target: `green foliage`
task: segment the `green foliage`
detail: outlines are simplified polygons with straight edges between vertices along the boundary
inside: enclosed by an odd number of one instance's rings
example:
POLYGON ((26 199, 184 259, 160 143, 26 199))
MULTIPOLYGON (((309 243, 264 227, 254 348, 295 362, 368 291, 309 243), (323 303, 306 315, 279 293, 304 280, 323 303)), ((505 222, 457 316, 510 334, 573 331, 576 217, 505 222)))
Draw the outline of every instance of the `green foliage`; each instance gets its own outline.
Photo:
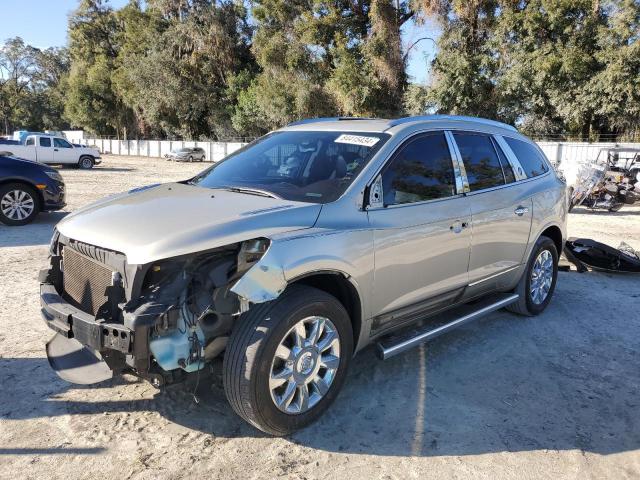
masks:
POLYGON ((566 133, 592 140, 602 134, 619 134, 637 129, 639 122, 640 75, 639 2, 632 0, 538 0, 516 1, 477 0, 470 2, 440 0, 434 9, 445 27, 438 43, 439 51, 433 66, 435 81, 428 95, 439 111, 484 116, 519 124, 525 133, 536 135, 566 133))
POLYGON ((640 130, 640 3, 636 0, 250 0, 130 0, 126 6, 115 11, 106 0, 81 0, 69 19, 69 49, 37 50, 18 38, 7 41, 0 51, 0 119, 6 132, 16 127, 61 129, 69 124, 100 134, 124 137, 162 137, 219 138, 256 136, 300 118, 343 115, 389 117, 430 112, 478 115, 518 124, 527 134, 576 134, 592 140, 605 133, 627 138, 640 130), (430 85, 409 85, 406 73, 407 47, 402 42, 402 26, 409 20, 420 23, 428 17, 439 21, 441 29, 430 85))
POLYGON ((17 127, 31 129, 61 129, 67 126, 62 117, 64 98, 63 93, 68 67, 68 58, 66 49, 54 49, 40 50, 25 44, 21 38, 8 39, 0 51, 0 114, 1 128, 7 135, 17 127))

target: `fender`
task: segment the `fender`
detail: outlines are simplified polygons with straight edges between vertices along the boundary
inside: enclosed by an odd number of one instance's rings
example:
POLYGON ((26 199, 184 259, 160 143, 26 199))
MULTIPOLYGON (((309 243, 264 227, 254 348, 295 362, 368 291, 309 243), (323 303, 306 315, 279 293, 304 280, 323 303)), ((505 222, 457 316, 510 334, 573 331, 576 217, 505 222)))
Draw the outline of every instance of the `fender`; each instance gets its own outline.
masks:
POLYGON ((277 299, 288 285, 306 276, 325 273, 334 273, 343 276, 354 286, 360 298, 362 318, 367 318, 368 313, 365 309, 373 276, 373 243, 372 234, 369 230, 331 231, 316 228, 316 231, 294 237, 273 240, 264 256, 254 265, 231 287, 231 291, 250 303, 261 303, 277 299))

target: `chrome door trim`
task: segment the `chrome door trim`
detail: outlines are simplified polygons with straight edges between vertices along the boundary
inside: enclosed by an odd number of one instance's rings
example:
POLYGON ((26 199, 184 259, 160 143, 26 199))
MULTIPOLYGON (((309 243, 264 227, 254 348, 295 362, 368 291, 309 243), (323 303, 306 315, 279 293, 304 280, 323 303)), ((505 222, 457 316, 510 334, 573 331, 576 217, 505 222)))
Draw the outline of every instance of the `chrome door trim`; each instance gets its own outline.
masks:
POLYGON ((468 287, 472 287, 484 282, 492 279, 515 270, 519 268, 522 265, 516 265, 500 272, 491 275, 487 277, 468 284, 468 287))
POLYGON ((508 144, 504 139, 502 135, 493 134, 493 137, 500 147, 511 165, 514 172, 516 178, 516 182, 522 180, 526 180, 528 178, 515 154, 511 149, 508 144))
POLYGON ((451 154, 453 158, 454 168, 454 173, 456 180, 456 188, 458 193, 469 193, 470 189, 466 173, 466 170, 461 155, 451 131, 446 129, 444 132, 449 148, 451 154))

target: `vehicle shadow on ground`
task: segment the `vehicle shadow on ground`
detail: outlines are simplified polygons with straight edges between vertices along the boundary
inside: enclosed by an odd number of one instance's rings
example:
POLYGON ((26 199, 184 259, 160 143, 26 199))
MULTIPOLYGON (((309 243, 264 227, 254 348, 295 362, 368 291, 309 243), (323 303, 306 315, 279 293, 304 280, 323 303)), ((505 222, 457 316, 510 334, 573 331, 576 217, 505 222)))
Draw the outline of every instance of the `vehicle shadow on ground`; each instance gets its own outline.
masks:
POLYGON ((39 214, 33 222, 27 225, 9 227, 0 223, 0 247, 14 247, 27 246, 48 245, 52 236, 54 226, 66 216, 70 212, 62 212, 44 212, 39 214))
POLYGON ((606 210, 596 209, 598 210, 593 210, 586 208, 575 208, 571 210, 570 214, 589 215, 595 215, 618 216, 635 216, 640 215, 640 210, 635 209, 633 210, 625 209, 624 206, 621 210, 613 212, 606 210))
MULTIPOLYGON (((640 448, 640 418, 638 354, 640 320, 613 316, 606 320, 619 325, 593 328, 593 321, 572 317, 572 309, 557 301, 541 316, 533 320, 498 311, 480 325, 471 325, 424 346, 384 362, 377 360, 372 349, 365 350, 354 359, 344 389, 328 412, 315 424, 289 437, 292 442, 324 451, 399 456, 471 455, 507 451, 554 450, 581 450, 603 454, 611 454, 640 448), (612 330, 631 332, 618 334, 612 350, 612 330)), ((22 399, 19 406, 0 401, 0 418, 21 419, 63 415, 94 415, 112 412, 156 411, 171 421, 189 428, 224 438, 265 436, 236 417, 226 401, 219 376, 201 376, 197 405, 193 400, 194 378, 184 384, 171 386, 146 399, 136 400, 95 401, 105 393, 90 391, 96 388, 111 388, 137 381, 127 377, 87 387, 66 384, 57 378, 44 359, 0 359, 0 379, 13 397, 22 399), (72 396, 86 400, 63 401, 67 389, 88 391, 72 396), (34 395, 33 383, 48 386, 34 395)), ((582 298, 581 289, 563 293, 568 300, 582 298)))
POLYGON ((93 168, 95 171, 114 172, 127 172, 136 171, 136 169, 134 168, 118 167, 107 167, 97 166, 93 168))

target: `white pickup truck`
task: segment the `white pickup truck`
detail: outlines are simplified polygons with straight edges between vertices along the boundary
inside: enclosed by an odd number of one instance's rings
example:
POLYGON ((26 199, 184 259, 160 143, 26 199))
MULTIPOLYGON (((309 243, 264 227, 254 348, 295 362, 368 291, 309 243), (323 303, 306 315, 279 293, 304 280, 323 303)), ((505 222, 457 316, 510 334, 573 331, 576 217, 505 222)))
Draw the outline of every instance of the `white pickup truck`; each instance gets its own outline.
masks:
POLYGON ((97 149, 81 146, 72 145, 69 141, 62 137, 47 135, 30 135, 26 137, 24 144, 19 144, 12 142, 0 143, 0 151, 9 152, 15 156, 21 158, 47 164, 55 164, 74 165, 84 169, 90 169, 95 165, 101 163, 100 153, 97 149))

